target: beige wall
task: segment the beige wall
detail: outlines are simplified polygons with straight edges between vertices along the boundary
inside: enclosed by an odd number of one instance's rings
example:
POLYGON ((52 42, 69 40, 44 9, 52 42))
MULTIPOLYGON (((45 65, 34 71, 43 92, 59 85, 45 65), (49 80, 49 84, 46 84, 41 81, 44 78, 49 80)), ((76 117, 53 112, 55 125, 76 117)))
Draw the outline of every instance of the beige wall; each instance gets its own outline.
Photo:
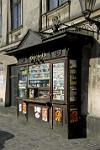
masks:
POLYGON ((89 113, 92 115, 100 117, 100 58, 95 58, 90 60, 90 65, 91 65, 89 69, 89 78, 90 76, 89 81, 89 113))
POLYGON ((7 28, 7 0, 3 0, 2 3, 2 37, 0 37, 0 46, 4 46, 6 44, 6 40, 7 28))
POLYGON ((0 37, 0 46, 4 46, 6 45, 7 31, 8 30, 9 35, 8 33, 9 40, 8 38, 9 44, 13 42, 16 42, 16 40, 21 40, 26 33, 28 29, 31 29, 35 31, 38 31, 39 29, 40 11, 40 0, 27 0, 29 1, 25 0, 22 0, 22 5, 23 3, 22 10, 22 28, 20 30, 16 30, 12 32, 11 29, 11 20, 10 5, 10 1, 6 0, 3 0, 2 3, 2 37, 0 37), (7 16, 8 18, 8 28, 7 25, 7 16))
POLYGON ((0 62, 4 64, 2 64, 3 68, 3 71, 0 71, 0 106, 5 106, 5 101, 6 91, 6 87, 7 73, 7 66, 12 64, 16 64, 17 62, 16 58, 12 56, 9 56, 1 54, 0 57, 0 62))

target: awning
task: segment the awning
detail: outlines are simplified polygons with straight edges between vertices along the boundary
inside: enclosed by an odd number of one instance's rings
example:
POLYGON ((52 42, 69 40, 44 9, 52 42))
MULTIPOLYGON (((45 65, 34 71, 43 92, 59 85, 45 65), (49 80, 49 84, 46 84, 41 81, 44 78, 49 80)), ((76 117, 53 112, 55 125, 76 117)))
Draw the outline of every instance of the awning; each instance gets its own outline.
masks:
POLYGON ((8 55, 12 55, 17 56, 17 57, 22 55, 26 56, 34 53, 45 51, 45 52, 48 51, 46 52, 53 50, 55 50, 61 48, 74 46, 78 46, 86 44, 90 42, 92 42, 93 38, 93 32, 91 32, 87 30, 79 28, 76 30, 75 28, 73 29, 68 30, 64 29, 54 34, 51 34, 47 36, 44 38, 42 37, 42 33, 40 37, 40 34, 35 34, 35 36, 33 32, 33 36, 30 38, 30 36, 28 38, 24 38, 20 45, 15 49, 7 50, 6 53, 8 55), (31 40, 31 45, 29 40, 29 39, 32 39, 31 40))

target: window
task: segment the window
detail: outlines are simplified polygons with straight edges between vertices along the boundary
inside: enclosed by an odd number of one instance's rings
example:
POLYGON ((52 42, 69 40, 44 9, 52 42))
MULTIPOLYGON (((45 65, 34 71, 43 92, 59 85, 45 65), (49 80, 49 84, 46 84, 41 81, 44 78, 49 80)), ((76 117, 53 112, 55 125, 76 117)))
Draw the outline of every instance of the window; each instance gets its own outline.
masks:
POLYGON ((44 63, 46 64, 41 64, 29 66, 29 71, 28 80, 29 96, 30 99, 50 99, 49 93, 50 87, 50 64, 48 63, 44 63))
POLYGON ((57 63, 53 64, 53 100, 59 100, 64 101, 64 63, 63 62, 61 63, 57 63))
POLYGON ((22 66, 18 68, 18 87, 19 97, 22 98, 27 98, 27 82, 28 70, 27 66, 22 66))
POLYGON ((67 1, 69 0, 49 0, 49 10, 51 10, 63 4, 67 1))
POLYGON ((21 26, 21 0, 11 0, 11 27, 12 29, 16 29, 21 26))
POLYGON ((20 66, 18 72, 18 87, 19 97, 22 98, 27 98, 31 100, 39 101, 43 102, 44 101, 50 101, 50 99, 54 101, 59 101, 64 102, 65 98, 64 100, 65 95, 64 90, 65 84, 64 79, 65 81, 65 61, 61 62, 58 61, 54 62, 56 61, 52 62, 48 62, 41 64, 35 64, 28 66, 20 66))

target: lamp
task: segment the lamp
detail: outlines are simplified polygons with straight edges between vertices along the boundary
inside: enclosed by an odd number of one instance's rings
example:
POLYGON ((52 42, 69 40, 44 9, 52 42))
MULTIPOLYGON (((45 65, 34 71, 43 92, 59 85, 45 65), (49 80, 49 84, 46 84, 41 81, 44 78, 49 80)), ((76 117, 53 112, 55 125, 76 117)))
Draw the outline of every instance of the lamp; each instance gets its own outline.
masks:
POLYGON ((97 27, 97 40, 99 36, 100 26, 100 22, 90 18, 90 16, 93 10, 94 10, 94 5, 95 7, 96 0, 79 0, 82 12, 82 13, 87 21, 89 21, 90 25, 95 24, 97 27))

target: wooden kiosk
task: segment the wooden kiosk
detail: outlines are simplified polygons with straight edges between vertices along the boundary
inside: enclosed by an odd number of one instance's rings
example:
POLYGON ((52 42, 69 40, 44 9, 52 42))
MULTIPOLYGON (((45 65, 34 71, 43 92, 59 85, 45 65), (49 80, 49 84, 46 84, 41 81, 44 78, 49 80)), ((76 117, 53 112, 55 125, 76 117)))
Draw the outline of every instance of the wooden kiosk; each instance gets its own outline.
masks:
MULTIPOLYGON (((81 67, 82 47, 91 40, 91 37, 86 35, 75 32, 64 30, 54 34, 42 39, 35 43, 34 44, 34 39, 30 39, 28 35, 21 43, 18 48, 7 52, 9 55, 13 55, 19 60, 17 65, 18 69, 18 83, 17 112, 18 116, 20 111, 25 114, 28 122, 28 117, 29 111, 34 118, 50 123, 52 129, 56 129, 56 125, 59 129, 62 128, 67 128, 68 133, 66 133, 66 137, 71 138, 80 137, 82 136, 81 131, 82 130, 81 125, 81 67), (29 40, 33 40, 33 45, 27 47, 25 44, 29 40), (29 109, 31 104, 31 110, 29 109)), ((36 37, 36 32, 35 35, 36 37)))

